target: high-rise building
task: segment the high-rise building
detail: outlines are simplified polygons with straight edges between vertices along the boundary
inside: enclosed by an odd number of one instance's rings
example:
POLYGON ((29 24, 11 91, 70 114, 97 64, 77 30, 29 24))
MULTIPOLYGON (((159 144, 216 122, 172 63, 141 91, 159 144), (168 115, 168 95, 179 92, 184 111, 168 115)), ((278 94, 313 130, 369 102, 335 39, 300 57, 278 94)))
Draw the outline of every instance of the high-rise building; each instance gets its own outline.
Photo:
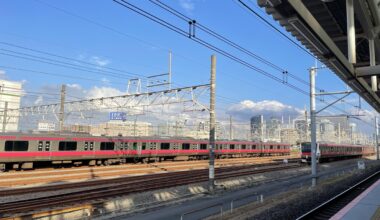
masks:
POLYGON ((271 141, 280 141, 281 139, 280 134, 281 130, 281 126, 282 122, 279 119, 275 118, 271 118, 266 124, 266 138, 271 141))
POLYGON ((265 137, 265 126, 264 119, 263 115, 259 115, 251 117, 250 122, 250 126, 251 136, 252 140, 259 141, 264 141, 265 137))
POLYGON ((20 100, 23 92, 22 89, 22 83, 4 80, 0 80, 0 121, 1 125, 0 127, 0 131, 5 132, 10 132, 18 130, 19 118, 19 111, 16 110, 20 108, 20 100))

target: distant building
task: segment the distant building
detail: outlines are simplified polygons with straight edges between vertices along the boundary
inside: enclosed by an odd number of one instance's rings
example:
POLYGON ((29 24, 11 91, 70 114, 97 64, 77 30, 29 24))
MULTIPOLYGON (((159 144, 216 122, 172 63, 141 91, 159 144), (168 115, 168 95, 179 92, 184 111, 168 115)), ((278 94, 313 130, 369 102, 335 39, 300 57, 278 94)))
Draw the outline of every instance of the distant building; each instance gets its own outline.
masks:
POLYGON ((151 127, 152 129, 151 123, 146 122, 122 121, 113 121, 111 122, 104 123, 97 125, 95 125, 90 128, 90 134, 96 136, 130 136, 150 136, 151 134, 151 127))
POLYGON ((20 100, 23 92, 22 89, 22 83, 4 80, 0 80, 0 124, 1 122, 0 130, 5 132, 18 131, 19 117, 19 111, 15 110, 9 111, 12 109, 20 109, 20 100), (4 121, 4 115, 6 116, 4 121))
POLYGON ((265 127, 264 119, 263 115, 259 115, 251 117, 250 122, 250 131, 252 140, 259 141, 264 141, 265 137, 265 131, 264 133, 265 127))
MULTIPOLYGON (((202 122, 198 122, 196 126, 196 130, 191 127, 185 130, 187 131, 183 132, 183 136, 186 137, 197 139, 208 139, 209 137, 210 125, 209 121, 200 121, 202 122)), ((216 121, 215 124, 215 131, 216 139, 220 139, 224 137, 223 127, 222 126, 220 122, 216 121)))
POLYGON ((296 129, 290 128, 284 128, 286 129, 281 129, 281 142, 283 143, 296 144, 299 138, 298 137, 298 133, 296 129))
POLYGON ((280 135, 282 122, 278 119, 274 118, 271 118, 266 124, 266 139, 268 139, 270 141, 280 141, 281 139, 280 135))
POLYGON ((63 130, 66 131, 72 132, 75 133, 90 133, 91 129, 91 126, 89 125, 82 125, 76 124, 74 125, 64 125, 63 130))
POLYGON ((37 126, 38 131, 47 131, 45 132, 55 131, 55 123, 46 122, 42 121, 43 122, 38 122, 38 128, 37 126))

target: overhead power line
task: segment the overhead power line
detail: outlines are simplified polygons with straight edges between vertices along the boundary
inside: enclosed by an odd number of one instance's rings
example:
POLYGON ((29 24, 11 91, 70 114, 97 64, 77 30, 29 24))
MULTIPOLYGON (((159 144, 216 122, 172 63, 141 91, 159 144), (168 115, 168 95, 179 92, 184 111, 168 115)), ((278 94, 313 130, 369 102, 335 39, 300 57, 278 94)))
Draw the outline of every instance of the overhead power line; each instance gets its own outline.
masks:
MULTIPOLYGON (((259 68, 218 47, 217 47, 210 43, 202 39, 195 36, 195 33, 191 33, 180 28, 152 14, 124 0, 119 1, 117 0, 112 0, 122 6, 151 20, 171 30, 200 44, 228 58, 257 72, 289 87, 305 95, 308 95, 308 92, 288 82, 284 81, 284 79, 274 75, 259 68)), ((196 22, 194 25, 197 26, 196 22)))
MULTIPOLYGON (((180 19, 189 23, 189 30, 184 30, 162 19, 157 16, 150 13, 130 3, 125 0, 113 0, 113 1, 126 8, 134 12, 171 30, 200 44, 226 57, 259 73, 285 85, 295 90, 300 93, 308 96, 310 93, 286 81, 282 78, 276 76, 255 66, 220 48, 200 38, 195 35, 195 29, 196 27, 217 38, 218 39, 223 41, 233 47, 238 48, 245 53, 251 54, 251 56, 260 59, 261 57, 245 49, 237 44, 218 34, 217 33, 193 20, 163 3, 158 0, 149 0, 153 3, 157 5, 166 10, 180 19)), ((268 61, 267 65, 270 65, 278 70, 283 70, 282 68, 268 61)), ((331 107, 342 112, 348 114, 346 111, 334 106, 331 107)), ((299 81, 306 85, 310 85, 307 81, 300 79, 297 81, 299 81)), ((324 100, 320 99, 318 100, 324 103, 328 103, 324 100)), ((298 78, 295 76, 296 80, 298 78)))

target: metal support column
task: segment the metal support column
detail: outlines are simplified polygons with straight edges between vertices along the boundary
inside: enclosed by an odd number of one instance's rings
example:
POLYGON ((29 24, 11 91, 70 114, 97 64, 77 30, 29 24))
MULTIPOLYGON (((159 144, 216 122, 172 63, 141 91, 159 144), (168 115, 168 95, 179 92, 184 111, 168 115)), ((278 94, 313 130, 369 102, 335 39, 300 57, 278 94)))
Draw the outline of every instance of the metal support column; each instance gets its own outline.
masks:
POLYGON ((355 0, 346 0, 347 23, 347 35, 348 55, 348 59, 350 63, 356 63, 356 42, 355 29, 354 10, 354 6, 353 1, 355 0))
MULTIPOLYGON (((368 40, 369 46, 370 64, 370 66, 374 66, 376 65, 375 52, 375 48, 374 39, 370 39, 368 40)), ((372 91, 377 92, 378 90, 377 75, 373 75, 372 77, 371 75, 371 83, 372 91)))
POLYGON ((316 135, 316 118, 315 93, 315 78, 316 70, 313 66, 309 71, 310 75, 310 108, 311 128, 311 155, 312 183, 312 187, 316 186, 317 178, 317 165, 316 154, 317 150, 316 135))
POLYGON ((212 54, 211 59, 211 68, 210 89, 210 123, 209 140, 210 144, 209 149, 209 188, 210 192, 214 192, 215 182, 215 172, 214 168, 215 158, 215 151, 214 153, 215 147, 215 92, 216 64, 216 56, 212 54))
POLYGON ((378 118, 379 117, 375 116, 375 130, 376 128, 375 136, 376 152, 376 159, 379 160, 379 146, 378 139, 379 131, 378 118))
POLYGON ((61 131, 63 130, 64 120, 64 106, 66 90, 66 85, 63 84, 61 88, 61 96, 60 105, 59 122, 59 130, 61 131))
POLYGON ((341 126, 339 122, 338 125, 338 144, 341 144, 341 126))
POLYGON ((232 140, 233 138, 232 122, 232 115, 230 115, 229 120, 229 140, 232 140))
POLYGON ((172 53, 173 52, 169 51, 169 67, 168 76, 169 90, 171 89, 171 85, 172 79, 171 81, 172 75, 172 53))
POLYGON ((8 108, 8 104, 7 100, 4 104, 3 120, 2 123, 3 123, 2 126, 2 132, 4 133, 6 131, 7 117, 8 108))

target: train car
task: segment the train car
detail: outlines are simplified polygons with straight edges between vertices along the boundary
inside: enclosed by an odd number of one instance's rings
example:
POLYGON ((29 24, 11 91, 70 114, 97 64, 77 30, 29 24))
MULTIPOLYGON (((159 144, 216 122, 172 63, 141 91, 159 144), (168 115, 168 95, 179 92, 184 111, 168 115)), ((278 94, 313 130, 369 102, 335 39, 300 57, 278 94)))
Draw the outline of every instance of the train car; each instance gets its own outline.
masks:
MULTIPOLYGON (((370 155, 374 153, 374 147, 372 146, 357 145, 341 144, 319 143, 317 143, 317 151, 316 153, 318 162, 333 160, 351 158, 360 157, 370 155)), ((301 161, 310 163, 311 159, 311 142, 302 142, 301 145, 301 161)))
MULTIPOLYGON (((30 169, 34 167, 36 163, 45 163, 53 165, 61 165, 65 164, 78 165, 107 165, 116 163, 135 162, 146 162, 154 160, 162 160, 173 159, 179 156, 186 156, 190 159, 207 159, 209 154, 209 144, 207 140, 184 139, 168 139, 149 137, 140 138, 132 137, 105 137, 66 135, 42 134, 26 134, 17 133, 13 134, 4 134, 0 135, 0 170, 17 169, 30 169)), ((260 156, 285 155, 290 154, 290 145, 282 143, 265 143, 245 141, 216 141, 216 145, 215 154, 217 158, 260 156)))

